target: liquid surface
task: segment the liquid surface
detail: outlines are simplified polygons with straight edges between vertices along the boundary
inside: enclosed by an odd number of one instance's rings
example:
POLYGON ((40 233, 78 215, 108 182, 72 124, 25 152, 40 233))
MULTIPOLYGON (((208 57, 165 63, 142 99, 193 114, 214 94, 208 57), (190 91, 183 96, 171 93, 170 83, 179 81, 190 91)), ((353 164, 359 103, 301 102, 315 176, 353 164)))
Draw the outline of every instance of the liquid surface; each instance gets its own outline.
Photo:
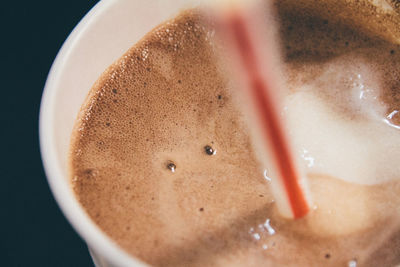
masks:
POLYGON ((71 144, 71 177, 73 188, 79 201, 96 224, 125 250, 154 266, 353 266, 393 266, 400 263, 399 178, 397 168, 400 131, 394 127, 400 124, 400 114, 394 113, 400 106, 399 72, 400 68, 400 47, 345 26, 316 17, 298 14, 278 5, 287 82, 290 91, 285 99, 286 107, 283 117, 287 122, 299 158, 303 161, 316 209, 304 219, 293 221, 282 219, 277 213, 269 182, 263 175, 264 166, 260 165, 253 150, 246 121, 230 90, 230 81, 216 58, 218 48, 212 41, 214 30, 205 25, 196 11, 187 11, 152 31, 103 74, 93 87, 81 112, 71 144), (359 96, 361 84, 366 98, 359 96))

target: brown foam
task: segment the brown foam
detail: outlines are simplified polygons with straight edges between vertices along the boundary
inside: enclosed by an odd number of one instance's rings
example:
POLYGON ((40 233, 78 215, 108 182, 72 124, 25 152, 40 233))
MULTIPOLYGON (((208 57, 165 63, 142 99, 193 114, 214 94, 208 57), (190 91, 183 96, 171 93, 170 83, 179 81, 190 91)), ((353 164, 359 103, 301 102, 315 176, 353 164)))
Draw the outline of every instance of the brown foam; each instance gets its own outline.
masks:
MULTIPOLYGON (((258 266, 262 265, 299 266, 344 266, 354 258, 367 265, 371 255, 381 256, 379 264, 399 263, 400 249, 386 242, 388 237, 398 230, 398 218, 392 214, 395 207, 384 205, 394 198, 385 192, 399 192, 397 183, 374 186, 349 185, 345 182, 321 176, 310 177, 316 188, 323 183, 333 188, 351 188, 352 192, 371 191, 384 212, 364 228, 343 236, 332 236, 329 231, 318 233, 309 230, 311 218, 300 221, 284 221, 277 215, 268 184, 262 176, 262 168, 255 157, 242 114, 234 102, 221 66, 215 61, 216 49, 210 41, 212 30, 207 27, 196 12, 186 11, 176 18, 158 27, 132 48, 102 75, 93 87, 81 112, 71 144, 71 179, 76 196, 91 218, 125 250, 151 264, 161 266, 204 266, 227 265, 258 266), (263 225, 267 218, 276 232, 272 236, 263 225), (207 144, 217 151, 214 155, 207 154, 204 148, 207 144), (176 167, 174 173, 167 167, 172 161, 176 167)), ((311 78, 318 73, 317 66, 329 59, 348 52, 345 45, 330 49, 328 44, 338 33, 334 32, 335 24, 328 33, 322 28, 317 35, 302 24, 304 17, 287 15, 283 13, 283 25, 293 25, 294 34, 283 29, 282 33, 286 51, 286 63, 294 83, 297 73, 311 78), (298 40, 307 36, 316 38, 305 46, 298 40), (321 36, 327 42, 318 45, 321 36)), ((359 38, 358 34, 342 25, 339 29, 352 40, 351 51, 375 51, 373 47, 378 44, 387 51, 392 45, 380 40, 359 38)), ((391 242, 399 242, 398 235, 393 235, 391 242)), ((319 18, 308 18, 315 22, 319 18)))
POLYGON ((400 44, 400 29, 398 25, 400 25, 400 5, 397 0, 359 0, 355 1, 341 0, 281 0, 275 2, 279 10, 283 13, 302 14, 308 17, 321 17, 326 22, 350 25, 354 28, 365 33, 370 36, 377 37, 398 45, 400 44))

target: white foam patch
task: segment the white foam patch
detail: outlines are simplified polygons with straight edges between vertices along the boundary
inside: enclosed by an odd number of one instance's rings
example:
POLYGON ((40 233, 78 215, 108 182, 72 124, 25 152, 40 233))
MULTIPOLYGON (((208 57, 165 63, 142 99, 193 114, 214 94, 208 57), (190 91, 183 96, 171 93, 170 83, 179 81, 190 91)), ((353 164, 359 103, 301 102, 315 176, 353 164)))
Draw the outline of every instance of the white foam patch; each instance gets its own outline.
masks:
POLYGON ((379 78, 381 73, 370 63, 359 57, 347 55, 334 60, 321 66, 322 70, 322 74, 307 85, 303 89, 317 94, 326 99, 328 105, 334 105, 338 112, 346 112, 347 118, 350 114, 356 117, 365 116, 363 117, 381 118, 386 110, 383 104, 379 102, 380 86, 379 78))
POLYGON ((370 86, 377 84, 372 81, 373 72, 367 73, 369 67, 355 64, 358 66, 336 68, 331 63, 316 81, 301 88, 295 93, 286 98, 286 110, 284 115, 290 128, 289 133, 298 158, 307 172, 326 174, 350 182, 361 184, 375 184, 400 178, 400 131, 383 123, 383 108, 379 102, 378 104, 376 90, 370 86), (346 116, 349 108, 355 117, 346 116), (343 82, 346 78, 350 83, 343 87, 343 82), (321 92, 325 93, 329 97, 321 97, 321 92), (343 113, 338 106, 348 110, 343 113), (363 79, 363 75, 369 79, 363 79))
POLYGON ((394 11, 393 7, 388 3, 386 2, 388 1, 376 0, 371 0, 371 3, 382 10, 383 11, 389 13, 394 11))

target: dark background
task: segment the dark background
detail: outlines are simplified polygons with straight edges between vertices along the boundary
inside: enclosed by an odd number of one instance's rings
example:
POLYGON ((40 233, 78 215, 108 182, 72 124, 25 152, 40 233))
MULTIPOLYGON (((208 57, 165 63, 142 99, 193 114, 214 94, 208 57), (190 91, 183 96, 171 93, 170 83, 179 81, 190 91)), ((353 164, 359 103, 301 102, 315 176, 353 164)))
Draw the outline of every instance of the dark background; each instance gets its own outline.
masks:
POLYGON ((1 55, 0 59, 1 73, 0 85, 1 91, 1 121, 0 138, 1 142, 0 197, 1 208, 0 213, 0 266, 93 266, 86 245, 67 222, 57 205, 48 186, 41 162, 38 134, 38 119, 41 96, 48 72, 57 53, 64 41, 77 23, 98 1, 91 0, 49 1, 1 1, 0 13, 1 41, 1 55))

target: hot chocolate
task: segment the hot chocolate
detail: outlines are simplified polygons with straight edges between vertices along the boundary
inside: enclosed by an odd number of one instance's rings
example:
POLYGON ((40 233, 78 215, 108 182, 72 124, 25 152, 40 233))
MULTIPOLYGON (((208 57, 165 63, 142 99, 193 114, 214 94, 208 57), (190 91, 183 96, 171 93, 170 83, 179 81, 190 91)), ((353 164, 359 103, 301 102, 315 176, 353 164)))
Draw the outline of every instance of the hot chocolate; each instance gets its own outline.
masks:
POLYGON ((400 263, 400 177, 397 164, 400 150, 400 47, 393 42, 348 22, 342 23, 301 10, 288 8, 283 0, 277 7, 288 92, 283 113, 298 157, 303 159, 315 208, 306 218, 299 220, 285 220, 277 213, 269 182, 270 178, 255 156, 248 133, 248 126, 231 89, 231 82, 217 56, 221 48, 213 42, 214 31, 197 10, 189 10, 155 28, 125 54, 102 75, 92 88, 77 120, 71 143, 71 183, 79 201, 94 222, 126 251, 152 265, 167 266, 322 266, 391 266, 400 263))

